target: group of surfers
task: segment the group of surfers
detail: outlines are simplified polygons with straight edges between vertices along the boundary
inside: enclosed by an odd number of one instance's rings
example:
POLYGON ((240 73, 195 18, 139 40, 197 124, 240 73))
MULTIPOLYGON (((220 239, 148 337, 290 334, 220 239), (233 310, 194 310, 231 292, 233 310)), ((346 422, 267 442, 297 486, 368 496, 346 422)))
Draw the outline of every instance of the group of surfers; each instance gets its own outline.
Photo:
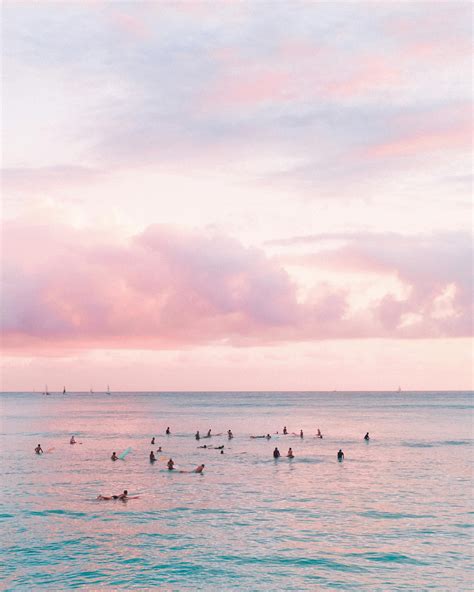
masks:
MULTIPOLYGON (((130 497, 125 489, 122 494, 108 496, 98 495, 97 500, 120 500, 124 501, 128 499, 135 499, 139 496, 130 497)), ((202 474, 205 467, 205 464, 200 464, 194 469, 189 471, 181 470, 176 471, 179 473, 193 473, 202 474)), ((218 449, 222 455, 224 452, 224 446, 212 446, 202 445, 197 448, 218 449)), ((167 468, 170 472, 176 470, 174 461, 171 457, 167 463, 167 468)), ((340 448, 337 454, 337 460, 341 463, 344 459, 344 452, 340 448)), ((35 447, 35 452, 38 456, 44 453, 40 443, 35 447)), ((281 458, 281 454, 277 446, 273 452, 273 459, 281 458)), ((286 457, 292 460, 295 456, 291 447, 289 447, 286 457)), ((149 457, 151 464, 157 460, 154 451, 151 451, 149 457)), ((267 435, 257 436, 249 436, 254 439, 260 438, 271 439, 271 435, 267 433, 267 435)), ((111 454, 111 460, 115 461, 119 459, 115 451, 111 454)), ((229 440, 233 438, 233 433, 229 428, 227 435, 229 440)), ((363 436, 366 442, 370 441, 369 431, 363 436)), ((212 438, 211 428, 203 438, 212 438)), ((76 444, 75 436, 73 434, 70 439, 70 444, 76 444)), ((316 436, 322 439, 323 435, 318 427, 316 436)), ((200 440, 201 437, 198 429, 195 435, 196 440, 200 440)), ((283 435, 289 435, 286 426, 283 427, 283 435)), ((171 435, 170 427, 167 427, 165 433, 171 435)), ((304 437, 303 430, 300 430, 300 438, 304 437)), ((155 445, 155 437, 152 437, 151 444, 155 445)), ((162 452, 162 447, 157 448, 157 452, 162 452)), ((299 435, 294 433, 292 435, 299 435)))

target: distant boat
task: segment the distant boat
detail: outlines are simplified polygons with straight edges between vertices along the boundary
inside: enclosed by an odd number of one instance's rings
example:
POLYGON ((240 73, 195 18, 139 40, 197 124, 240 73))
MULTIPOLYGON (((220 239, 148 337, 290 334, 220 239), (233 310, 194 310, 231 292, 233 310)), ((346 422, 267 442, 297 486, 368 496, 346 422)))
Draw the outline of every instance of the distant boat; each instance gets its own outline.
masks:
POLYGON ((45 387, 44 395, 50 395, 50 392, 48 391, 48 387, 46 384, 45 387))
POLYGON ((397 390, 398 393, 402 392, 401 391, 401 387, 399 386, 397 390))
POLYGON ((107 385, 107 389, 106 394, 110 395, 111 394, 109 385, 107 385))
POLYGON ((66 394, 66 389, 64 385, 63 390, 63 394, 66 394))
POLYGON ((94 389, 90 388, 90 394, 93 394, 93 390, 94 389))

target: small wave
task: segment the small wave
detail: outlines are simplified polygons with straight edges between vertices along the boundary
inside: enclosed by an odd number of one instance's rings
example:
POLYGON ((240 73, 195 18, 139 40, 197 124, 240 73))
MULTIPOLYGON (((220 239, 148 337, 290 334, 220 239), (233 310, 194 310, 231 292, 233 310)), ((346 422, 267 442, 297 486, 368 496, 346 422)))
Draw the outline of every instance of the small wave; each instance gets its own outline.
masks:
POLYGON ((356 554, 351 554, 352 556, 356 555, 361 558, 364 558, 370 561, 380 562, 387 563, 397 563, 417 565, 427 565, 427 563, 414 558, 409 556, 398 553, 384 553, 366 552, 368 553, 356 554))
POLYGON ((364 517, 379 519, 413 519, 432 518, 432 515, 420 515, 404 513, 388 512, 383 512, 374 510, 360 513, 357 515, 364 517))

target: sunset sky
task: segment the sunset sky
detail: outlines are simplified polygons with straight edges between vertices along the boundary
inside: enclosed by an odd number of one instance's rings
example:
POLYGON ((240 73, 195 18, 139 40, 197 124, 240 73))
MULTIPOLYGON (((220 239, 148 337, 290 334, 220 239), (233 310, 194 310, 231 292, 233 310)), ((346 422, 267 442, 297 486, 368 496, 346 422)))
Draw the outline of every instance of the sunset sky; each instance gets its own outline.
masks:
POLYGON ((7 2, 3 4, 2 390, 62 389, 129 390, 248 390, 472 389, 473 278, 471 176, 471 4, 466 2, 216 2, 7 2))

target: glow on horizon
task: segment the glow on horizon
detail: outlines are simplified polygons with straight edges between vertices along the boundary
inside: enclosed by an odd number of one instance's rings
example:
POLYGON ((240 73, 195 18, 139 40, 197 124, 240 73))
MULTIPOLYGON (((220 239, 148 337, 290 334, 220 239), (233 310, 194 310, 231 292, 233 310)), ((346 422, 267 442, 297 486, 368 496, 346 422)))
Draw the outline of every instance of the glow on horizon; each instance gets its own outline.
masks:
POLYGON ((271 12, 253 3, 206 5, 135 3, 54 4, 26 2, 4 5, 4 89, 2 255, 2 390, 29 390, 67 381, 70 390, 88 390, 91 384, 116 383, 114 389, 221 390, 315 390, 472 388, 473 277, 472 232, 470 6, 466 3, 395 3, 335 5, 278 3, 271 12))

